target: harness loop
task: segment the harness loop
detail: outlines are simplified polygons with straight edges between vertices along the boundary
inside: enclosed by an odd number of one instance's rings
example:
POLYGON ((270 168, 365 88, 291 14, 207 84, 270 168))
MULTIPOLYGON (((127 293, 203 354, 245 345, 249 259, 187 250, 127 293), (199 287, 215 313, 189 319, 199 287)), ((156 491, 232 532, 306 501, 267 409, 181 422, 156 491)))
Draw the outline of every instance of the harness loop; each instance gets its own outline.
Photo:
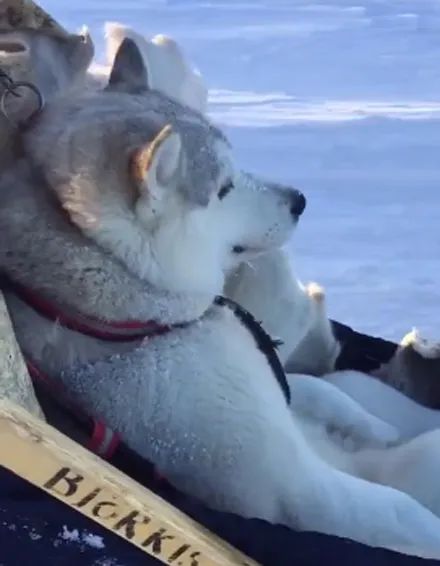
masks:
POLYGON ((7 72, 0 68, 0 82, 4 89, 0 98, 0 112, 13 127, 20 129, 24 128, 42 111, 45 105, 44 97, 39 88, 33 83, 26 81, 14 81, 7 72), (37 108, 28 116, 23 120, 16 122, 11 116, 7 106, 8 101, 11 96, 18 98, 22 98, 23 94, 19 92, 29 90, 36 97, 37 103, 37 108))

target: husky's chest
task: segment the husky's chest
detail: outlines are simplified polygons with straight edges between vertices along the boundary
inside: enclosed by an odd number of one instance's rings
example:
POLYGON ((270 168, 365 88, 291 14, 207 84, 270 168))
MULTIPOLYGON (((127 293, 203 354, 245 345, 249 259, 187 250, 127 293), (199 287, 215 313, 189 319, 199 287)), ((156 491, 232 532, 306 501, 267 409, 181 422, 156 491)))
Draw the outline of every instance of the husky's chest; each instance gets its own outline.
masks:
POLYGON ((69 390, 92 415, 102 418, 114 429, 120 433, 127 444, 164 470, 175 469, 192 461, 209 461, 208 467, 234 468, 241 457, 240 453, 244 445, 257 442, 259 432, 279 418, 279 427, 288 426, 283 419, 290 418, 285 397, 265 354, 256 345, 254 337, 231 309, 215 306, 200 320, 188 326, 148 340, 130 352, 121 353, 64 372, 62 379, 69 390))
MULTIPOLYGON (((29 326, 29 312, 16 313, 14 317, 22 342, 27 342, 25 350, 35 355, 39 353, 52 377, 60 377, 69 393, 91 417, 105 421, 108 426, 120 434, 124 442, 137 452, 154 463, 167 478, 203 497, 198 488, 212 486, 213 477, 218 485, 221 477, 233 476, 239 468, 253 466, 256 458, 272 444, 278 435, 275 431, 289 430, 291 417, 281 379, 276 370, 278 360, 271 348, 270 338, 259 333, 259 327, 251 328, 230 304, 216 304, 198 321, 123 349, 117 344, 115 349, 101 348, 95 343, 93 352, 87 344, 71 343, 67 330, 60 327, 51 342, 51 348, 47 348, 47 334, 42 326, 36 335, 41 337, 41 342, 28 338, 23 330, 29 326), (47 356, 52 357, 55 349, 60 367, 54 369, 47 362, 47 356), (86 362, 78 354, 78 346, 85 356, 86 362), (75 354, 69 357, 70 346, 75 354)), ((34 323, 43 324, 41 318, 34 323)))

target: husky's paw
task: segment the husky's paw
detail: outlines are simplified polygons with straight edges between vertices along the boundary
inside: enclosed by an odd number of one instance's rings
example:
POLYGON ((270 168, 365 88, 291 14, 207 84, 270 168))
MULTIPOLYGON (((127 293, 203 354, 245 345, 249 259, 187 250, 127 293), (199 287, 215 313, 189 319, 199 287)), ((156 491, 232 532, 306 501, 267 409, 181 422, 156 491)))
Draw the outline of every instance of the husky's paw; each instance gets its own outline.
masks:
POLYGON ((162 46, 166 48, 174 51, 180 55, 180 49, 176 41, 171 37, 164 34, 156 34, 151 40, 152 43, 162 46))
POLYGON ((325 291, 323 287, 318 284, 314 282, 310 282, 312 283, 307 284, 305 288, 307 295, 316 303, 320 305, 324 303, 325 299, 325 291))
POLYGON ((345 450, 354 451, 369 449, 382 449, 391 447, 397 444, 401 440, 401 436, 398 430, 393 426, 377 418, 370 416, 368 422, 358 423, 354 425, 343 428, 338 431, 328 431, 333 433, 332 436, 339 436, 345 450))
POLYGON ((393 514, 393 518, 397 525, 402 537, 401 543, 396 545, 396 549, 406 553, 428 558, 440 558, 440 520, 430 511, 410 497, 401 500, 399 505, 395 506, 392 510, 393 514))
POLYGON ((440 430, 438 429, 423 434, 406 443, 401 444, 394 452, 389 452, 392 456, 392 468, 389 473, 393 475, 393 486, 397 489, 406 492, 417 500, 439 517, 440 513, 440 489, 438 478, 440 467, 440 430))
POLYGON ((423 358, 433 360, 440 358, 440 341, 435 341, 422 337, 420 333, 417 329, 413 329, 412 331, 405 335, 400 344, 401 348, 410 348, 420 355, 423 358))
POLYGON ((360 435, 363 435, 364 439, 373 447, 389 447, 399 442, 401 438, 401 434, 395 426, 389 424, 378 418, 372 417, 368 423, 364 430, 358 431, 360 435))

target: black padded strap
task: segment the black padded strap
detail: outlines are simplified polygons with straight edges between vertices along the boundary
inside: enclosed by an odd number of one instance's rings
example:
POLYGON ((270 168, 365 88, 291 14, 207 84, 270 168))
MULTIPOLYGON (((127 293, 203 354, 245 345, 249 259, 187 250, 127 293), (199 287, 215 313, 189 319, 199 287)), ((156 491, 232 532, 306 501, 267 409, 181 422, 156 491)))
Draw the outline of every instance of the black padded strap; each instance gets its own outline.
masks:
POLYGON ((377 369, 382 365, 388 363, 395 353, 398 346, 394 343, 381 338, 369 336, 355 331, 348 326, 332 320, 332 325, 334 334, 341 346, 341 352, 336 362, 335 370, 351 369, 368 373, 377 369))
POLYGON ((218 296, 215 300, 215 304, 231 309, 234 314, 249 331, 255 341, 256 345, 261 352, 265 355, 269 365, 285 397, 288 405, 290 404, 291 396, 289 385, 286 377, 285 372, 277 353, 276 349, 278 345, 277 341, 272 339, 270 335, 264 330, 262 326, 254 317, 251 313, 233 301, 223 296, 218 296))

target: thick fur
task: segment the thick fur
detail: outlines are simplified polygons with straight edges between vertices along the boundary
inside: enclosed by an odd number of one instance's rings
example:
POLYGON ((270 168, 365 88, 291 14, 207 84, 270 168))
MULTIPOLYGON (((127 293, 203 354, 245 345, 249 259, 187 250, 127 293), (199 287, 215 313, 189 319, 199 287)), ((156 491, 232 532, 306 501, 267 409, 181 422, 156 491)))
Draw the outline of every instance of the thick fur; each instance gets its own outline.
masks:
POLYGON ((417 331, 413 330, 404 337, 395 354, 388 364, 380 368, 376 373, 377 377, 399 390, 404 391, 408 396, 422 404, 433 409, 440 409, 440 342, 426 339, 417 331))
POLYGON ((199 72, 186 58, 181 48, 173 38, 160 34, 149 39, 136 32, 131 28, 115 22, 108 22, 105 26, 107 65, 93 65, 88 76, 89 85, 94 88, 104 86, 106 82, 117 51, 122 42, 126 38, 132 39, 141 51, 148 73, 151 87, 187 106, 201 113, 205 113, 207 109, 208 91, 199 72))
MULTIPOLYGON (((282 252, 278 250, 250 262, 243 262, 237 271, 232 271, 226 282, 225 293, 255 314, 272 334, 280 337, 283 343, 280 349, 280 355, 288 371, 316 375, 323 375, 333 370, 339 347, 332 333, 320 291, 315 289, 316 296, 298 282, 282 252)), ((37 32, 17 31, 0 35, 0 58, 2 65, 17 80, 29 80, 38 86, 47 99, 76 85, 83 85, 86 70, 93 55, 93 44, 87 31, 61 39, 37 32)), ((113 62, 116 51, 125 36, 133 39, 139 47, 149 74, 150 85, 181 103, 202 113, 206 111, 207 89, 200 74, 185 58, 180 47, 173 39, 160 35, 148 40, 130 28, 116 23, 108 23, 105 28, 108 61, 113 62)), ((389 365, 381 369, 378 375, 384 382, 404 391, 408 395, 426 405, 437 407, 438 389, 436 374, 438 356, 428 360, 423 353, 409 345, 400 349, 389 365)), ((17 150, 13 142, 15 134, 4 119, 2 123, 3 143, 0 153, 0 169, 10 162, 17 150)), ((36 101, 29 90, 18 102, 12 97, 12 118, 21 119, 33 111, 36 101)), ((95 66, 88 78, 88 85, 96 89, 108 79, 109 67, 99 69, 95 66)), ((375 383, 371 390, 378 390, 375 383)))
POLYGON ((188 322, 186 326, 126 349, 78 337, 36 317, 25 305, 6 296, 21 348, 51 374, 58 376, 90 413, 104 417, 132 448, 153 461, 172 482, 215 507, 302 528, 346 536, 363 542, 432 556, 440 554, 440 520, 406 494, 356 478, 325 462, 305 437, 308 422, 291 412, 264 355, 256 348, 254 339, 230 309, 210 305, 224 286, 224 275, 237 266, 237 246, 249 256, 279 247, 287 240, 297 220, 290 211, 299 194, 276 185, 261 186, 256 179, 235 170, 226 138, 203 117, 139 83, 147 74, 136 46, 125 39, 117 55, 107 91, 50 103, 24 142, 28 158, 0 182, 0 266, 10 275, 68 308, 109 320, 147 318, 166 323, 188 322), (38 179, 35 167, 43 174, 38 179))
POLYGON ((332 372, 333 365, 339 353, 339 347, 332 333, 326 312, 323 290, 315 285, 304 287, 293 277, 290 266, 282 252, 272 252, 239 268, 229 280, 226 289, 229 294, 253 312, 273 334, 284 341, 279 352, 288 369, 292 396, 291 407, 294 415, 309 423, 303 431, 311 447, 329 464, 352 475, 393 487, 412 495, 440 516, 440 501, 438 495, 436 476, 440 470, 440 453, 436 428, 440 430, 440 413, 419 404, 397 390, 398 379, 403 380, 403 389, 407 394, 409 385, 420 378, 419 391, 429 383, 433 390, 438 362, 438 348, 414 335, 406 338, 393 359, 384 378, 393 382, 393 387, 370 376, 353 371, 332 372), (325 432, 316 429, 316 423, 321 423, 327 432, 332 431, 333 445, 325 432), (404 462, 405 474, 398 467, 404 462), (318 380, 310 375, 321 376, 318 380))
POLYGON ((304 286, 295 276, 285 253, 281 250, 274 250, 250 261, 242 263, 239 268, 229 275, 225 287, 225 293, 250 311, 274 337, 279 338, 282 343, 279 349, 279 355, 289 373, 305 373, 318 376, 332 371, 340 350, 339 345, 332 332, 325 307, 323 290, 315 284, 304 286))
MULTIPOLYGON (((24 81, 33 83, 40 91, 46 100, 65 90, 83 82, 86 71, 94 55, 94 46, 88 33, 85 28, 79 35, 72 34, 64 38, 56 37, 40 31, 25 30, 0 33, 0 67, 9 74, 15 82, 24 81)), ((7 107, 10 120, 15 124, 23 123, 30 116, 34 113, 38 106, 38 102, 32 90, 21 88, 19 98, 10 95, 7 107)), ((0 171, 4 170, 18 154, 16 146, 16 130, 5 117, 0 114, 0 171)), ((4 89, 0 87, 0 94, 4 89)))
POLYGON ((425 432, 440 429, 440 412, 421 405, 411 399, 394 388, 364 374, 353 371, 345 371, 327 374, 324 381, 335 386, 350 397, 371 414, 395 427, 399 432, 402 439, 411 439, 425 432))

